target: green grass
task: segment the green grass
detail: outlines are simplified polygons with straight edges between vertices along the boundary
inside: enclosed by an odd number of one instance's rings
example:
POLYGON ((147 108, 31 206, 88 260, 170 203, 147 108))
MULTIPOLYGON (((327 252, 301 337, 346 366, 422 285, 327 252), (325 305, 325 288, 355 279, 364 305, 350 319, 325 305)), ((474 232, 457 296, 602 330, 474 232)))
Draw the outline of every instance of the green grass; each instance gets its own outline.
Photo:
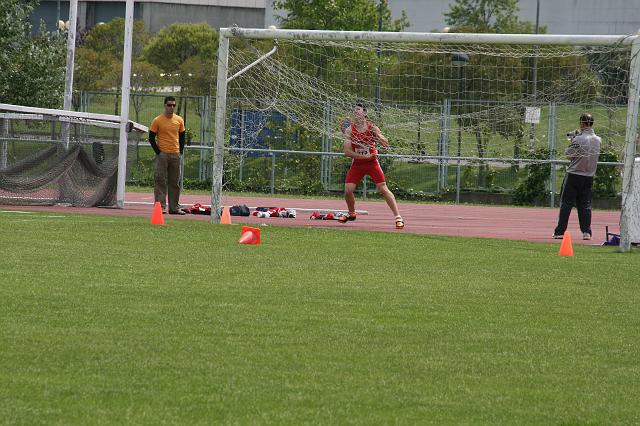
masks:
POLYGON ((170 219, 165 227, 149 226, 148 219, 79 215, 0 213, 0 419, 9 424, 199 423, 216 424, 478 424, 637 424, 640 420, 640 368, 638 360, 640 290, 638 282, 639 251, 623 255, 608 247, 575 246, 575 258, 558 258, 558 245, 389 233, 263 227, 261 246, 238 246, 240 227, 170 219))

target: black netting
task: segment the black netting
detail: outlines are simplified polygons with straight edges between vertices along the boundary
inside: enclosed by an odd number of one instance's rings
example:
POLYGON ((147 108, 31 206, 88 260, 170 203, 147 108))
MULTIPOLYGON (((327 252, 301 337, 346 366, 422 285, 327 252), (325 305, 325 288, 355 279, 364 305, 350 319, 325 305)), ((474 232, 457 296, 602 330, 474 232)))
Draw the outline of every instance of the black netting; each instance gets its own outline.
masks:
POLYGON ((35 205, 67 204, 82 207, 115 205, 118 161, 118 129, 106 128, 88 124, 64 124, 56 121, 58 117, 53 117, 49 120, 2 119, 0 130, 0 204, 35 205))

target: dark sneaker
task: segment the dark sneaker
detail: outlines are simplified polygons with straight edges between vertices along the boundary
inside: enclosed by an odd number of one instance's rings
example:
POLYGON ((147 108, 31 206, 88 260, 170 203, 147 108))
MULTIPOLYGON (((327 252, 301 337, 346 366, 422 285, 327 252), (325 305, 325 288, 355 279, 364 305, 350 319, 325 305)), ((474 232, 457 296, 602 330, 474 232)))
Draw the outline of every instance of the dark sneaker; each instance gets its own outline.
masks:
POLYGON ((176 215, 186 215, 186 213, 182 210, 180 209, 176 211, 170 211, 169 214, 176 215))
POLYGON ((356 214, 354 213, 350 213, 346 215, 344 215, 338 218, 339 223, 345 223, 348 221, 355 221, 356 219, 356 214))

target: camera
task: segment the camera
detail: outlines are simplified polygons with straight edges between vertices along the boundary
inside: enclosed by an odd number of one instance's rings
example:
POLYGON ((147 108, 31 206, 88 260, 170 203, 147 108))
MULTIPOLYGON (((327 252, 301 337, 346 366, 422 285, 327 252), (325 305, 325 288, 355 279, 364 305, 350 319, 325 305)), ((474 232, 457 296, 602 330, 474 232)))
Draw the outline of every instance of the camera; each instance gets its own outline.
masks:
POLYGON ((572 139, 579 135, 581 133, 578 129, 571 131, 572 132, 567 132, 566 135, 567 138, 572 139))

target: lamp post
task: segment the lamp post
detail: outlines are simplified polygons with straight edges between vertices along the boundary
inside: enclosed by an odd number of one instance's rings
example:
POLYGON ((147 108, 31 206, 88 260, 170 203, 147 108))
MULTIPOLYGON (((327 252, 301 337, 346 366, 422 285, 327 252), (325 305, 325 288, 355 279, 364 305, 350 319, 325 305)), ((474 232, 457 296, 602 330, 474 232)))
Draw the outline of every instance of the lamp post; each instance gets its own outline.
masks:
POLYGON ((459 203, 460 193, 461 164, 460 164, 462 132, 460 115, 461 113, 461 100, 464 89, 464 76, 463 69, 469 61, 469 56, 465 53, 453 53, 451 57, 451 62, 453 66, 457 68, 458 72, 457 76, 458 78, 458 83, 457 106, 456 110, 458 117, 458 135, 457 158, 458 156, 456 175, 456 203, 459 203))

